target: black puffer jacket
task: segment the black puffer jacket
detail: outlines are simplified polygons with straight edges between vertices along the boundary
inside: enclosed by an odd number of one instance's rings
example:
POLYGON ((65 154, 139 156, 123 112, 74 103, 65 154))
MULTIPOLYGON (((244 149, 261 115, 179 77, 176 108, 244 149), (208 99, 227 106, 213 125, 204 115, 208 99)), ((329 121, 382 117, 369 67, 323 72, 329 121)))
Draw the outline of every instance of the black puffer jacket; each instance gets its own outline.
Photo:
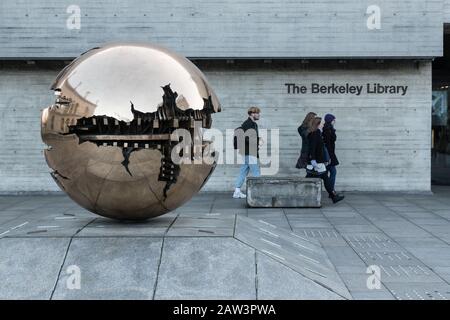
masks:
POLYGON ((246 131, 248 135, 245 138, 245 149, 243 150, 239 150, 240 154, 244 155, 248 155, 255 156, 259 158, 259 135, 258 126, 256 122, 249 118, 248 117, 247 120, 242 123, 241 127, 245 134, 246 131), (250 146, 250 143, 256 143, 256 145, 250 146), (248 129, 252 129, 255 131, 253 131, 247 132, 247 130, 250 130, 248 129), (256 151, 256 154, 253 153, 256 151), (256 137, 254 136, 256 133, 256 137))
POLYGON ((308 135, 309 147, 309 161, 314 160, 318 163, 325 163, 326 159, 325 158, 324 148, 324 144, 321 131, 318 129, 316 131, 312 132, 308 135))
POLYGON ((325 123, 322 133, 323 140, 328 151, 330 157, 330 161, 331 161, 330 165, 334 166, 338 166, 339 162, 335 153, 335 143, 337 139, 337 138, 334 127, 329 123, 325 123))

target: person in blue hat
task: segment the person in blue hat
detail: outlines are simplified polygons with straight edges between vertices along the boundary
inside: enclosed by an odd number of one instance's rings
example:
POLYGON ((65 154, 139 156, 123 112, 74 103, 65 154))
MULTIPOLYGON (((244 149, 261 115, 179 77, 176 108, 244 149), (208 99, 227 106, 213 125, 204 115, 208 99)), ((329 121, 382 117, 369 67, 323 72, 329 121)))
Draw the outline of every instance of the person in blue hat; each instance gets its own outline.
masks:
POLYGON ((336 117, 331 114, 326 114, 324 119, 325 123, 323 128, 322 133, 323 140, 328 151, 330 159, 330 161, 327 167, 327 171, 329 172, 330 183, 333 189, 334 189, 336 178, 337 173, 336 166, 340 164, 335 153, 335 143, 337 139, 336 132, 334 126, 336 121, 336 117))

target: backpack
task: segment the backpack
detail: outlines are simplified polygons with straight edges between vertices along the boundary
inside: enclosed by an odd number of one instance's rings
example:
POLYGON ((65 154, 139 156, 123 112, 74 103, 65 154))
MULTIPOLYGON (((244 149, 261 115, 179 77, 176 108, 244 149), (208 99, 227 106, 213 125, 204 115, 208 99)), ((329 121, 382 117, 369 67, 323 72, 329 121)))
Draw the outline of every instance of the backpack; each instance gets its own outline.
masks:
POLYGON ((239 130, 243 130, 242 126, 235 128, 234 133, 233 140, 233 144, 234 150, 238 150, 238 143, 236 131, 239 130))

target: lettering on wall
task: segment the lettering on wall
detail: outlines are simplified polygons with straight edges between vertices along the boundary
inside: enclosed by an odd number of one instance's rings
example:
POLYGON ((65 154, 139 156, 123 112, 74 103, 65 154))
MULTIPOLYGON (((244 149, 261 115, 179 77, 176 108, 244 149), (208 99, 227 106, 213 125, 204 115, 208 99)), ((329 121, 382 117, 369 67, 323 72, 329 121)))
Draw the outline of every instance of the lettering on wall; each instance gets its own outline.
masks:
POLYGON ((385 94, 405 96, 408 91, 408 85, 388 85, 377 83, 369 83, 362 85, 353 85, 348 83, 342 84, 334 84, 336 83, 326 84, 312 83, 309 85, 305 85, 293 83, 284 83, 287 94, 349 94, 357 96, 364 94, 385 94))

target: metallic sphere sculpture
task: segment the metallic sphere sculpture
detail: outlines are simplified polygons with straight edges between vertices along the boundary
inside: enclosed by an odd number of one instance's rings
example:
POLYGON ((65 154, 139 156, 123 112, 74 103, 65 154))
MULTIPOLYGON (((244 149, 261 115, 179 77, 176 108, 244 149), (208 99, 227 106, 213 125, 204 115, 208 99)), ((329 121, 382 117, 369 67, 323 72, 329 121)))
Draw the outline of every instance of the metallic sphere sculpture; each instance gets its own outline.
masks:
MULTIPOLYGON (((193 134, 211 126, 211 114, 221 110, 219 101, 200 70, 187 59, 160 47, 144 44, 111 44, 100 48, 95 48, 85 53, 68 65, 57 77, 52 87, 56 96, 55 103, 42 111, 41 128, 42 139, 49 146, 45 151, 45 159, 52 170, 52 176, 60 188, 82 207, 103 216, 119 219, 145 219, 161 215, 177 208, 199 191, 214 170, 215 162, 187 163, 175 163, 170 155, 178 142, 171 139, 175 130, 181 128, 193 134)), ((202 152, 211 145, 203 140, 200 146, 202 152)), ((189 147, 194 149, 194 142, 189 147)))

